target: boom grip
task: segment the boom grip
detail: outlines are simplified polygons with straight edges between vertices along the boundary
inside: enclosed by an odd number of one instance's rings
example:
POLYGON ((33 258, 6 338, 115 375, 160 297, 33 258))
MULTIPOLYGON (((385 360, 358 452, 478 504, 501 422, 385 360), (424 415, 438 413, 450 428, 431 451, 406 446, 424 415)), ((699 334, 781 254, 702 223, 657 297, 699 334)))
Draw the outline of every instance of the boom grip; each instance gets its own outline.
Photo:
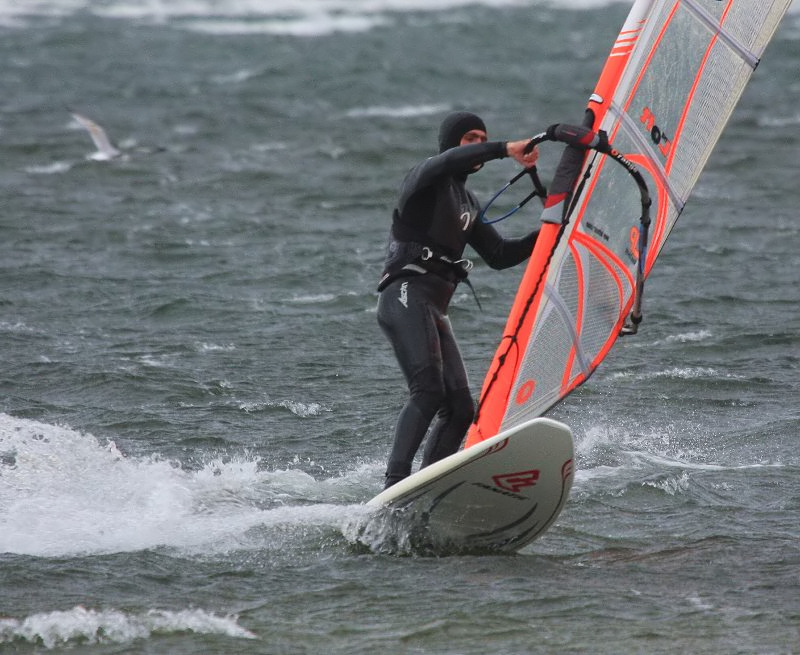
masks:
POLYGON ((533 148, 544 141, 558 141, 582 149, 593 149, 604 154, 611 154, 611 148, 607 134, 603 131, 596 132, 584 127, 561 123, 551 125, 546 131, 533 137, 526 146, 524 150, 525 154, 532 152, 533 148))
POLYGON ((610 153, 610 146, 606 133, 602 131, 595 132, 585 127, 566 124, 554 124, 547 129, 546 133, 549 139, 562 142, 568 145, 580 148, 597 150, 602 153, 610 153))

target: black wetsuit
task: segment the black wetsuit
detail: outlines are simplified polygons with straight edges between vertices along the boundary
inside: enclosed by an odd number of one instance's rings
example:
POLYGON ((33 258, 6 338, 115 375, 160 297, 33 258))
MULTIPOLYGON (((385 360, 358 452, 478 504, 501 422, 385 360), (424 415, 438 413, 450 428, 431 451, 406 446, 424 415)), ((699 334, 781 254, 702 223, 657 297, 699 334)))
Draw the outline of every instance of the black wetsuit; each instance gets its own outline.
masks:
POLYGON ((486 161, 506 157, 506 145, 500 141, 466 145, 450 149, 419 164, 405 177, 394 214, 384 273, 379 286, 378 323, 391 343, 409 387, 410 396, 399 416, 386 474, 387 487, 410 474, 414 457, 434 417, 436 421, 426 444, 422 467, 457 451, 474 416, 474 406, 465 369, 447 314, 448 305, 459 281, 466 277, 467 267, 461 258, 467 243, 493 268, 502 269, 519 264, 530 256, 538 231, 517 239, 504 239, 493 227, 478 220, 479 205, 473 194, 465 188, 466 175, 486 161))

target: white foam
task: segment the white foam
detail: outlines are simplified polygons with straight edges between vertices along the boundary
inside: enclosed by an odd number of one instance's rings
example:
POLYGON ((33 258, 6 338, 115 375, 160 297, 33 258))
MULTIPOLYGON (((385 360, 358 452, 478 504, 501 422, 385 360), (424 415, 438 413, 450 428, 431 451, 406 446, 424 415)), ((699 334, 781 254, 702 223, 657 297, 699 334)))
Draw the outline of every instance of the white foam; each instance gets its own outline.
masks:
POLYGON ((792 126, 800 125, 800 112, 787 116, 780 116, 758 115, 757 122, 760 127, 779 128, 794 127, 792 126))
POLYGON ((356 16, 345 17, 337 16, 304 16, 295 19, 279 20, 244 21, 236 20, 222 20, 216 19, 187 21, 183 25, 192 31, 221 35, 236 35, 269 34, 303 37, 310 37, 321 36, 336 32, 363 32, 386 23, 384 19, 376 17, 356 16))
POLYGON ((61 161, 57 161, 49 164, 35 165, 29 166, 25 168, 25 172, 36 175, 50 175, 63 173, 69 171, 72 167, 71 163, 61 161))
POLYGON ((761 462, 749 464, 736 464, 726 465, 694 461, 689 458, 691 454, 678 453, 674 456, 636 451, 626 451, 625 454, 629 455, 632 462, 654 464, 660 469, 675 468, 685 470, 713 472, 759 469, 766 468, 782 468, 783 464, 772 462, 761 462))
POLYGON ((679 495, 687 492, 690 485, 689 474, 684 470, 679 476, 669 476, 661 480, 644 481, 643 486, 649 486, 662 491, 671 496, 679 495))
POLYGON ((238 549, 283 547, 287 539, 302 538, 311 526, 337 530, 350 513, 364 483, 363 470, 319 481, 301 470, 263 470, 257 457, 208 461, 200 470, 185 470, 177 464, 154 457, 126 457, 111 440, 102 444, 94 436, 74 430, 0 414, 0 552, 43 556, 55 556, 136 551, 164 547, 190 553, 215 553, 238 549))
POLYGON ((196 342, 195 347, 198 351, 203 352, 218 352, 216 351, 228 352, 235 351, 237 347, 233 344, 219 344, 203 342, 196 342))
POLYGON ((297 295, 286 301, 295 304, 313 304, 328 303, 336 300, 337 296, 331 293, 320 293, 322 294, 301 295, 297 296, 297 295))
POLYGON ((113 610, 95 610, 77 606, 70 610, 46 612, 33 614, 23 619, 0 618, 0 645, 22 640, 51 649, 59 646, 105 644, 122 644, 149 637, 156 632, 160 634, 189 631, 200 634, 217 634, 234 638, 255 639, 256 635, 238 625, 236 615, 220 616, 197 608, 177 611, 151 610, 145 613, 137 614, 113 610))
MULTIPOLYGON (((489 7, 544 7, 572 10, 595 9, 617 4, 622 0, 302 0, 230 0, 226 2, 215 0, 107 0, 100 4, 92 0, 8 0, 0 0, 0 25, 11 28, 25 27, 31 18, 40 17, 58 18, 82 12, 89 12, 102 17, 170 25, 184 29, 217 34, 279 34, 309 37, 339 32, 365 31, 391 22, 395 14, 411 12, 442 12, 478 5, 489 7)), ((788 9, 791 14, 800 13, 800 5, 796 2, 788 9)))
POLYGON ((714 379, 722 377, 729 379, 735 377, 729 374, 721 375, 716 369, 709 367, 695 367, 687 366, 685 367, 674 367, 661 370, 641 372, 637 370, 635 371, 626 371, 614 373, 609 376, 608 380, 627 379, 647 380, 654 379, 673 379, 677 380, 710 379, 714 379))
POLYGON ((400 118, 406 118, 432 115, 445 112, 450 109, 450 105, 436 104, 427 104, 423 105, 383 106, 374 106, 359 108, 353 108, 346 113, 347 118, 368 118, 377 117, 400 118))
POLYGON ((263 401, 249 401, 239 403, 239 409, 249 413, 255 412, 271 408, 283 408, 300 417, 318 416, 331 409, 313 401, 306 403, 288 399, 276 400, 268 399, 263 401))
POLYGON ((390 22, 396 13, 447 11, 475 5, 500 8, 513 6, 548 7, 571 9, 585 9, 609 6, 620 0, 305 0, 301 2, 294 0, 232 0, 222 3, 217 0, 109 0, 101 4, 88 0, 28 0, 25 4, 14 0, 0 0, 0 23, 10 27, 22 26, 29 17, 59 17, 85 11, 102 17, 173 25, 191 30, 220 34, 239 34, 268 33, 301 36, 316 36, 338 32, 365 31, 390 22))
POLYGON ((670 336, 666 338, 666 343, 685 343, 698 342, 706 340, 712 336, 712 333, 708 330, 699 330, 699 331, 684 333, 670 336))

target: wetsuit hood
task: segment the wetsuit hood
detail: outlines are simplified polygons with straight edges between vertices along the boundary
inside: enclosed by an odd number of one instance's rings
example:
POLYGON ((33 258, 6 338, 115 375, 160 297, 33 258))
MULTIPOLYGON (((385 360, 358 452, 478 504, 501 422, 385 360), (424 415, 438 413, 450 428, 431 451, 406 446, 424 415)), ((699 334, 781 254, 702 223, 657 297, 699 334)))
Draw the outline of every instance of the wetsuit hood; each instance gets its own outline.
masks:
POLYGON ((461 138, 468 132, 472 130, 478 130, 487 131, 484 121, 476 115, 469 112, 455 112, 448 115, 443 121, 440 127, 439 134, 439 152, 441 153, 452 148, 460 145, 461 138))

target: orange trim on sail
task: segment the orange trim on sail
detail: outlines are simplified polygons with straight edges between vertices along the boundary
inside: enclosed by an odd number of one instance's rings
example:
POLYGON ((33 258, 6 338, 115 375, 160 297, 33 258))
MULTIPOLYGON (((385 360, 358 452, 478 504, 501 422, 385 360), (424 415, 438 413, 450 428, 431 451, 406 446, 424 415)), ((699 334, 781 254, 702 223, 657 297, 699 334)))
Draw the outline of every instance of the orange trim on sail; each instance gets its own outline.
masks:
POLYGON ((594 239, 582 233, 576 232, 573 239, 578 242, 589 250, 596 258, 610 273, 617 283, 622 293, 622 278, 620 275, 620 271, 624 274, 631 288, 635 285, 635 278, 616 254, 606 246, 594 239))
MULTIPOLYGON (((688 113, 710 56, 713 49, 720 37, 715 34, 711 39, 701 62, 696 75, 691 89, 687 97, 683 112, 678 122, 673 139, 674 143, 669 156, 665 165, 665 171, 670 172, 678 149, 675 146, 678 142, 683 131, 688 113)), ((732 7, 733 0, 729 0, 728 4, 720 18, 720 27, 724 23, 732 7)))
POLYGON ((470 428, 465 445, 466 447, 497 434, 505 413, 506 404, 519 366, 519 362, 529 342, 532 328, 545 286, 541 285, 525 314, 527 303, 539 280, 539 272, 545 269, 561 229, 561 225, 545 223, 542 227, 505 326, 502 339, 485 379, 481 394, 481 407, 478 419, 470 428), (517 328, 524 314, 524 329, 518 330, 517 328), (516 344, 509 343, 516 332, 516 344))
MULTIPOLYGON (((630 55, 633 51, 646 21, 642 20, 636 29, 623 32, 619 35, 630 35, 625 41, 625 47, 616 48, 620 41, 619 37, 608 59, 595 88, 595 93, 604 100, 602 115, 607 111, 607 104, 605 100, 612 97, 621 78, 622 73, 628 62, 630 55)), ((595 126, 600 123, 596 119, 595 126)))
POLYGON ((624 111, 628 112, 631 103, 644 77, 649 70, 652 60, 662 41, 667 30, 671 24, 681 3, 676 2, 669 16, 665 21, 661 31, 652 46, 648 54, 645 62, 635 83, 632 85, 624 111))
MULTIPOLYGON (((583 269, 583 262, 575 245, 571 238, 569 248, 576 268, 577 288, 577 307, 576 311, 574 330, 577 340, 580 340, 581 328, 583 321, 585 297, 585 287, 583 269)), ((561 387, 565 387, 568 383, 574 361, 577 354, 577 347, 574 342, 566 361, 563 373, 561 387)))
MULTIPOLYGON (((623 280, 620 271, 626 277, 631 290, 635 282, 633 276, 619 259, 615 253, 589 236, 575 230, 570 241, 570 248, 576 269, 576 276, 578 280, 578 295, 574 329, 579 341, 583 331, 585 298, 586 290, 583 281, 583 262, 577 249, 576 243, 587 249, 592 256, 606 268, 617 286, 619 299, 623 301, 625 297, 623 280)), ((562 393, 565 393, 585 379, 587 373, 581 372, 571 383, 570 379, 577 352, 577 345, 573 344, 565 365, 561 385, 562 393)), ((600 362, 596 359, 592 361, 591 371, 600 362)), ((628 313, 620 311, 620 315, 624 316, 628 313)), ((611 347, 609 343, 607 350, 611 347)))

